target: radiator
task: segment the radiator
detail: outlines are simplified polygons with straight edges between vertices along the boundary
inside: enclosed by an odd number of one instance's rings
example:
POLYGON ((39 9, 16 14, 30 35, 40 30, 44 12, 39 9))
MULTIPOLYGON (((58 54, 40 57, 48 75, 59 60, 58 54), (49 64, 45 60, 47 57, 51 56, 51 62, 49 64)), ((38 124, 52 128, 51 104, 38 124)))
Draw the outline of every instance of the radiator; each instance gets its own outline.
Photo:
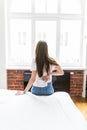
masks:
MULTIPOLYGON (((55 93, 57 91, 64 91, 69 93, 70 91, 70 72, 64 72, 64 75, 60 76, 52 76, 52 82, 54 89, 55 93)), ((24 72, 24 90, 31 76, 31 73, 33 72, 24 72)))

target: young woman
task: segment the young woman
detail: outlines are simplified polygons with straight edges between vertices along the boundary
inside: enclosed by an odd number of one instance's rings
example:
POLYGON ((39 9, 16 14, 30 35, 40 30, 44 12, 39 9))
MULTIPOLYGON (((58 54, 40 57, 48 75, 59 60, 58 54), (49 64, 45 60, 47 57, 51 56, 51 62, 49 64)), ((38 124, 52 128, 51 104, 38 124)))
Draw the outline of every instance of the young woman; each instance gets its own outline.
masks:
POLYGON ((52 58, 49 56, 48 51, 48 47, 46 42, 44 41, 39 41, 37 44, 35 52, 35 58, 32 63, 32 74, 30 79, 24 91, 23 92, 22 94, 19 90, 16 94, 16 95, 25 94, 31 87, 31 92, 36 95, 50 95, 54 93, 54 90, 52 84, 52 75, 63 75, 64 73, 64 72, 61 68, 59 64, 52 58))

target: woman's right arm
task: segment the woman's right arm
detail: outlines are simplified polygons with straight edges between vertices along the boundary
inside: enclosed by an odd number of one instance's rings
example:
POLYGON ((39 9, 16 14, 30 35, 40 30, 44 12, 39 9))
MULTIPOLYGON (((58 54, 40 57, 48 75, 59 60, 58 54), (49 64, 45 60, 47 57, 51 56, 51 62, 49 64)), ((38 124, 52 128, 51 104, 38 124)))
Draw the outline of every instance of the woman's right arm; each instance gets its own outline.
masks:
POLYGON ((58 66, 55 66, 55 69, 49 74, 54 75, 64 75, 64 72, 60 65, 56 65, 58 66))
MULTIPOLYGON (((62 69, 60 65, 55 66, 55 69, 53 69, 53 71, 47 74, 46 76, 42 76, 42 78, 44 81, 48 81, 50 79, 50 75, 55 75, 56 77, 57 75, 64 75, 64 71, 62 69)), ((54 68, 54 67, 53 67, 54 68)))

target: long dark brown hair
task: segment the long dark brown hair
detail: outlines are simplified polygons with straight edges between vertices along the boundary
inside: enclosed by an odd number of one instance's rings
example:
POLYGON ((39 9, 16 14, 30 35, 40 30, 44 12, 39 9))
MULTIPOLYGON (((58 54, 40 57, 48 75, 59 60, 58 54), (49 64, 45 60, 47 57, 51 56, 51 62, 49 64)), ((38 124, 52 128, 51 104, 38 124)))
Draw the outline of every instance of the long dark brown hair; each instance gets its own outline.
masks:
POLYGON ((50 64, 57 65, 59 64, 53 59, 54 58, 49 57, 48 50, 48 46, 46 42, 44 41, 39 41, 37 44, 35 52, 35 59, 37 70, 39 76, 40 78, 43 74, 43 69, 44 67, 47 73, 48 73, 50 66, 50 64))

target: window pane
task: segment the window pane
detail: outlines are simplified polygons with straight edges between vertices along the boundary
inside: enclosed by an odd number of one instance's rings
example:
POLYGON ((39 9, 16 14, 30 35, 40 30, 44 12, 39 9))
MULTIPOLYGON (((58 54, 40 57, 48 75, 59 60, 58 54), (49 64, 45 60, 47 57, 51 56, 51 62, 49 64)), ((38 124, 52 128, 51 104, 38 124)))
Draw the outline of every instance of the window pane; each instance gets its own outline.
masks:
POLYGON ((80 57, 81 59, 80 54, 81 53, 80 51, 81 47, 80 49, 81 46, 80 44, 81 38, 80 40, 81 36, 80 37, 81 33, 81 21, 77 20, 73 21, 75 20, 71 21, 73 20, 61 20, 61 32, 60 47, 60 60, 62 64, 72 64, 77 65, 75 64, 80 64, 80 57))
POLYGON ((36 44, 39 40, 44 40, 48 43, 49 53, 52 57, 56 58, 56 22, 54 21, 36 21, 36 25, 35 23, 36 27, 35 30, 36 28, 35 33, 35 39, 36 43, 35 41, 36 44))
POLYGON ((33 1, 30 0, 7 0, 9 1, 8 6, 9 11, 12 12, 31 12, 31 8, 32 6, 31 2, 33 1))
POLYGON ((57 13, 58 4, 58 0, 35 0, 35 13, 57 13))
POLYGON ((18 19, 14 19, 10 20, 10 50, 9 48, 10 52, 10 56, 9 54, 11 62, 13 62, 17 64, 21 63, 22 64, 28 64, 30 62, 31 58, 31 20, 29 20, 25 19, 27 20, 21 19, 22 20, 18 19))
POLYGON ((79 0, 60 0, 61 2, 61 8, 60 6, 61 13, 67 14, 65 13, 70 14, 81 14, 81 1, 79 0))

